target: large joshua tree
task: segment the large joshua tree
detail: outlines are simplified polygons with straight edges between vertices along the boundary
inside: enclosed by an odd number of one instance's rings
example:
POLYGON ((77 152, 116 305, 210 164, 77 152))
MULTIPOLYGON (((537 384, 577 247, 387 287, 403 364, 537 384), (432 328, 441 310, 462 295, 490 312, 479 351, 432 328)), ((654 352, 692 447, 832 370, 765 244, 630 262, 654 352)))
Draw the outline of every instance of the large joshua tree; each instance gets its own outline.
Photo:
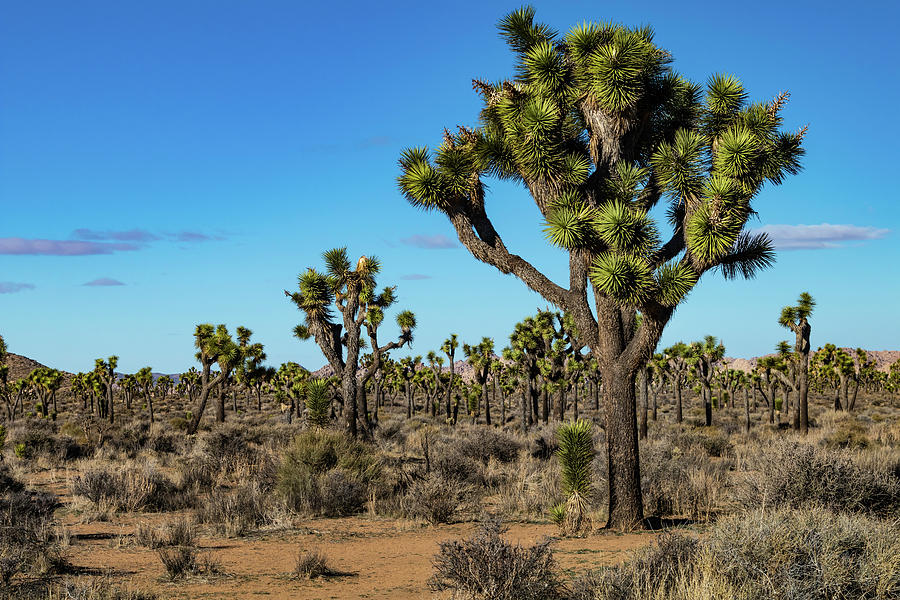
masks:
POLYGON ((799 381, 798 423, 794 424, 804 436, 808 433, 808 396, 809 382, 808 377, 810 346, 810 335, 811 329, 808 319, 811 315, 815 306, 815 302, 812 296, 807 292, 801 292, 796 305, 783 307, 779 319, 779 324, 795 333, 796 339, 794 349, 799 369, 798 377, 799 381))
POLYGON ((733 76, 711 76, 705 90, 671 70, 672 55, 654 44, 652 29, 587 23, 573 27, 563 38, 545 24, 534 23, 534 10, 527 6, 502 18, 498 28, 515 53, 516 76, 498 83, 472 82, 483 101, 479 126, 446 133, 434 156, 421 146, 401 152, 399 189, 414 206, 445 213, 461 242, 477 259, 517 278, 574 318, 580 341, 596 356, 603 380, 609 471, 609 527, 637 527, 643 519, 635 412, 635 376, 650 356, 674 310, 705 273, 716 269, 727 278, 750 277, 774 262, 774 251, 767 236, 743 231, 753 211, 751 202, 766 181, 779 184, 788 173, 798 173, 804 132, 787 133, 780 130, 786 93, 769 102, 748 103, 744 87, 733 76), (569 282, 562 286, 506 247, 486 210, 484 178, 490 176, 519 182, 527 188, 539 211, 548 240, 568 253, 569 282), (672 235, 663 244, 649 211, 664 199, 672 235), (634 325, 637 311, 644 316, 640 327, 634 325))
MULTIPOLYGON (((337 377, 341 378, 341 391, 345 408, 347 429, 354 438, 358 433, 357 423, 358 415, 357 397, 358 389, 357 373, 359 366, 362 327, 375 323, 369 317, 371 311, 382 311, 394 302, 394 287, 387 287, 378 295, 375 291, 376 283, 375 278, 380 269, 380 262, 374 257, 361 256, 353 269, 345 247, 326 251, 323 256, 326 266, 325 274, 310 268, 298 276, 299 292, 284 292, 305 315, 305 323, 294 328, 294 335, 302 340, 314 338, 337 377), (335 321, 333 307, 340 313, 340 321, 335 321)), ((404 312, 398 319, 401 343, 405 341, 415 323, 407 318, 411 313, 404 312)))

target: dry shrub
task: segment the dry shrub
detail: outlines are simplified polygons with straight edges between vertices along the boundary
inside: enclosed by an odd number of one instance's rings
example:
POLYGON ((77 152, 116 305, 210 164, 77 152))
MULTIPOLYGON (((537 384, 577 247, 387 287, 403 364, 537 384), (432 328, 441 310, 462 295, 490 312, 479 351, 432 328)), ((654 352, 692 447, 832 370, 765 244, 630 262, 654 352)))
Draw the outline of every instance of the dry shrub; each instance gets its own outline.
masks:
POLYGON ((499 502, 501 515, 531 518, 544 516, 550 508, 561 501, 559 490, 560 469, 558 461, 546 461, 523 453, 517 462, 512 464, 507 472, 506 478, 499 488, 499 502))
POLYGON ((829 432, 822 435, 822 445, 830 449, 846 448, 860 450, 869 447, 870 443, 866 426, 859 422, 856 418, 851 415, 847 415, 842 418, 835 418, 834 425, 829 432))
POLYGON ((853 512, 888 515, 896 515, 900 509, 900 478, 895 471, 897 464, 879 465, 864 461, 857 462, 848 452, 830 450, 792 441, 782 440, 772 443, 767 449, 749 460, 751 471, 745 475, 736 490, 736 497, 743 505, 751 508, 769 506, 822 506, 838 512, 853 512))
POLYGON ((66 570, 67 562, 51 525, 52 514, 58 503, 56 497, 49 493, 28 491, 8 473, 4 464, 0 463, 0 516, 0 592, 7 590, 13 591, 12 597, 25 596, 30 583, 39 583, 45 577, 66 570))
POLYGON ((157 550, 158 555, 165 568, 168 575, 173 580, 195 572, 197 565, 197 548, 190 546, 172 546, 170 547, 162 547, 157 550))
POLYGON ((424 519, 432 524, 449 523, 456 517, 458 513, 469 508, 473 501, 473 490, 468 485, 453 479, 445 479, 438 475, 431 473, 421 479, 415 481, 410 487, 403 503, 407 516, 424 519))
POLYGON ((723 457, 730 453, 732 445, 725 433, 717 427, 699 427, 687 429, 675 435, 672 441, 673 445, 685 454, 699 454, 711 457, 723 457))
POLYGON ((530 547, 510 544, 501 537, 504 531, 498 522, 486 523, 472 538, 459 541, 442 542, 433 561, 435 572, 429 583, 430 589, 437 592, 448 591, 466 598, 492 600, 551 600, 563 597, 564 587, 559 577, 548 539, 530 547))
POLYGON ((523 445, 516 437, 500 430, 482 427, 477 428, 467 427, 461 427, 456 433, 461 437, 449 443, 451 450, 459 453, 464 456, 481 462, 486 465, 491 458, 501 463, 509 463, 516 460, 523 445))
POLYGON ((647 513, 659 516, 678 516, 708 519, 718 508, 718 503, 727 485, 727 465, 712 461, 705 452, 684 454, 676 447, 670 446, 665 439, 647 441, 640 449, 642 495, 647 513))
POLYGON ((320 577, 325 577, 338 574, 335 570, 331 568, 328 562, 328 557, 322 552, 317 550, 299 552, 296 562, 293 574, 295 578, 312 579, 320 577))
POLYGON ((177 510, 190 504, 192 498, 151 465, 125 464, 116 468, 100 466, 89 467, 86 471, 72 479, 70 487, 73 494, 87 499, 96 506, 115 511, 137 512, 142 511, 158 511, 163 512, 177 510))
POLYGON ((576 582, 573 600, 716 600, 722 599, 749 600, 765 598, 831 600, 865 598, 886 600, 900 597, 900 546, 898 525, 883 523, 859 516, 839 515, 820 509, 801 511, 758 511, 724 519, 715 525, 707 536, 698 541, 676 536, 664 536, 653 546, 640 551, 631 561, 605 571, 588 575, 576 582))
POLYGON ((92 578, 90 579, 68 580, 63 583, 55 596, 51 594, 49 598, 58 598, 68 600, 158 600, 158 596, 153 592, 129 589, 120 587, 111 582, 108 578, 92 578))
POLYGON ((254 481, 230 491, 217 490, 210 495, 200 506, 197 511, 198 522, 214 525, 218 533, 230 536, 242 536, 258 528, 269 521, 268 517, 270 504, 267 496, 254 481))

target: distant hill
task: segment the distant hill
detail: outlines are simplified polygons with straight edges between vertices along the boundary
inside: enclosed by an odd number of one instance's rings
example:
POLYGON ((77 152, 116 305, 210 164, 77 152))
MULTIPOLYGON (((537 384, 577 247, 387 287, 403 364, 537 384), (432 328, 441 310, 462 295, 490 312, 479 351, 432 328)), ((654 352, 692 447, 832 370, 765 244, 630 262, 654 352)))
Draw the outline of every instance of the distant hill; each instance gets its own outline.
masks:
MULTIPOLYGON (((875 361, 876 370, 883 372, 889 372, 890 366, 900 359, 900 351, 893 351, 887 350, 879 351, 865 350, 869 359, 875 361)), ((726 357, 722 360, 732 368, 746 372, 752 371, 760 357, 753 357, 748 359, 726 357)), ((855 348, 844 347, 842 349, 855 358, 855 348)), ((773 354, 765 355, 766 356, 773 356, 773 354)))

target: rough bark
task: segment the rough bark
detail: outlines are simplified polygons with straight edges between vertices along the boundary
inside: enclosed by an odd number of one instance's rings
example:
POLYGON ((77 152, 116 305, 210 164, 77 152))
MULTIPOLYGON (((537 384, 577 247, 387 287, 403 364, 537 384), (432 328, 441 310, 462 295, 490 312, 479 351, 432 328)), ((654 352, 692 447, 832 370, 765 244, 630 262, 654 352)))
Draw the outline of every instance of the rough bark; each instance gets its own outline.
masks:
POLYGON ((647 368, 642 368, 639 373, 640 397, 639 426, 639 435, 640 439, 646 439, 648 431, 648 412, 649 408, 648 395, 648 383, 647 368))
POLYGON ((606 425, 608 452, 608 469, 610 484, 607 527, 614 529, 628 530, 641 526, 643 519, 643 506, 640 488, 638 435, 635 418, 636 401, 635 394, 635 374, 617 369, 603 372, 605 384, 603 398, 606 417, 606 425))

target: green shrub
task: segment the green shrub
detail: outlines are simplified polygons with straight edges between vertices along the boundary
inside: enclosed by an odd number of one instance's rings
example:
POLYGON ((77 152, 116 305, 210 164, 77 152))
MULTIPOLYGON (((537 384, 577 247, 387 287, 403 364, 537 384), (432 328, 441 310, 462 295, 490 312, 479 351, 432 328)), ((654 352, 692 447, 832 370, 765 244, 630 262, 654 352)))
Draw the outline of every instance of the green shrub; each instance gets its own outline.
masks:
POLYGON ((33 453, 27 444, 23 442, 20 442, 14 445, 14 453, 17 458, 23 459, 27 459, 31 457, 33 453))
POLYGON ((361 510, 367 498, 370 488, 378 482, 381 472, 381 463, 371 447, 361 442, 354 440, 339 432, 323 430, 311 430, 298 435, 285 455, 277 473, 277 490, 290 508, 296 511, 329 516, 347 515, 361 510))

